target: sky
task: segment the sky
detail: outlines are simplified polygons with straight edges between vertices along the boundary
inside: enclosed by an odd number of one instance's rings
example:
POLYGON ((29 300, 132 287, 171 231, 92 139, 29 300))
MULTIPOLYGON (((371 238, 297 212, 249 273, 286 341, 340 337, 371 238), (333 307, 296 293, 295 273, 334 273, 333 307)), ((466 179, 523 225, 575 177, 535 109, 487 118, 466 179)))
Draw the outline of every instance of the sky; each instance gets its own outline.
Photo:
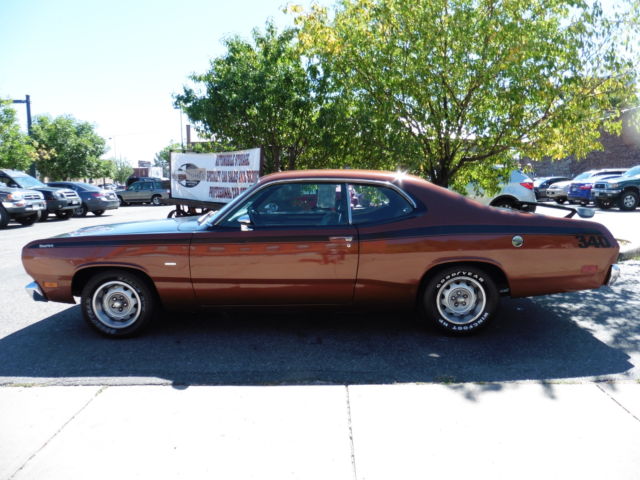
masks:
MULTIPOLYGON (((181 92, 191 73, 206 73, 211 59, 225 54, 222 39, 236 35, 249 40, 254 27, 262 29, 269 18, 282 28, 293 23, 292 17, 281 11, 290 2, 308 7, 312 0, 188 0, 0 0, 0 99, 23 99, 30 94, 32 116, 48 114, 52 116, 67 115, 94 125, 97 133, 107 141, 108 151, 104 158, 123 158, 135 166, 139 160, 151 161, 157 152, 173 142, 180 143, 188 118, 173 108, 172 95, 181 92)), ((26 105, 16 104, 15 108, 26 132, 26 105)), ((334 2, 315 1, 328 6, 334 2)))

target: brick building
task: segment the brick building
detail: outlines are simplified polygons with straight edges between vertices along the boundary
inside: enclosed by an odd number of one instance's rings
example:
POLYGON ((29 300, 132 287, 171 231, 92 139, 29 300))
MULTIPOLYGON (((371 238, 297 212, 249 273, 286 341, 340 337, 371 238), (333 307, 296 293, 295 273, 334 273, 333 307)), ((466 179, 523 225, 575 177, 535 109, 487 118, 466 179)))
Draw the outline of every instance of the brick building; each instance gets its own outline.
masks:
POLYGON ((531 162, 534 174, 538 177, 556 175, 563 175, 572 177, 587 170, 604 168, 623 167, 631 167, 640 164, 640 129, 632 124, 640 121, 640 109, 634 109, 623 114, 623 123, 622 134, 618 136, 602 133, 601 140, 604 150, 591 152, 583 160, 578 160, 574 157, 570 157, 556 161, 546 160, 538 162, 531 162), (635 122, 633 122, 633 116, 635 116, 635 122))

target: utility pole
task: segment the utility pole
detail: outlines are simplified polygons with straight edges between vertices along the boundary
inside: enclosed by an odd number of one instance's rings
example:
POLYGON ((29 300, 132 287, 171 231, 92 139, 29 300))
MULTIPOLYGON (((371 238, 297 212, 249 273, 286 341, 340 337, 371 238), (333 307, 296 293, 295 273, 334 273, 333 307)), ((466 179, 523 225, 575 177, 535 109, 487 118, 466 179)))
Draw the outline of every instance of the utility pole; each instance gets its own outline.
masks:
MULTIPOLYGON (((12 103, 17 104, 26 104, 27 122, 27 127, 28 135, 31 136, 32 134, 32 129, 31 108, 30 95, 26 95, 24 100, 12 100, 12 103)), ((35 162, 30 165, 29 171, 30 175, 36 177, 37 174, 35 162)))

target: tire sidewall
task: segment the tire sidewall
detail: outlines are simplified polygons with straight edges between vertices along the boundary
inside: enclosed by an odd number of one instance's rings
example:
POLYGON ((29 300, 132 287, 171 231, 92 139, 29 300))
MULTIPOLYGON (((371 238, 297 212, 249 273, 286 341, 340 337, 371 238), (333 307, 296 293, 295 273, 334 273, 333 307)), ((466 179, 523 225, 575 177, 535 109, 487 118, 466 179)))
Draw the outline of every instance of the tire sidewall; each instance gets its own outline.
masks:
POLYGON ((628 211, 635 210, 638 205, 638 196, 635 192, 631 191, 625 191, 627 192, 623 192, 620 198, 619 204, 619 208, 622 210, 628 211), (632 207, 628 206, 626 206, 624 201, 626 197, 628 197, 631 196, 635 199, 634 204, 632 207))
POLYGON ((423 297, 423 312, 427 320, 439 329, 455 335, 462 335, 472 333, 484 328, 490 321, 497 307, 498 301, 498 296, 497 289, 492 279, 487 273, 480 269, 475 267, 460 266, 458 267, 450 267, 443 270, 432 276, 425 286, 423 297), (464 325, 460 325, 453 323, 442 317, 437 307, 437 296, 440 289, 444 283, 458 277, 469 277, 477 281, 483 287, 485 298, 485 304, 484 309, 478 318, 469 324, 464 325))
POLYGON ((124 338, 132 336, 140 332, 148 323, 152 318, 154 310, 155 298, 152 291, 144 280, 134 273, 113 270, 100 273, 91 278, 82 290, 81 299, 81 308, 84 319, 91 327, 103 335, 112 338, 124 338), (94 311, 92 305, 93 295, 101 286, 110 281, 119 281, 125 283, 135 291, 140 298, 141 306, 140 314, 137 320, 131 325, 125 328, 119 329, 111 327, 102 323, 94 311))

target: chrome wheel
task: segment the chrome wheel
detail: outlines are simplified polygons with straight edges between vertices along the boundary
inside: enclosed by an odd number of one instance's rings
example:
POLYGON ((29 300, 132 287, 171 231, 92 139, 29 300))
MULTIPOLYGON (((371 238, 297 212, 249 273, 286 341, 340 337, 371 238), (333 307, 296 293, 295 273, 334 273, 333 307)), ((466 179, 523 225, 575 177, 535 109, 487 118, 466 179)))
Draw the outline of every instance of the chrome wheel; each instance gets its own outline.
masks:
POLYGON ((136 322, 141 313, 142 304, 139 294, 131 286, 124 282, 120 281, 109 281, 97 288, 92 298, 92 309, 99 321, 110 328, 119 329, 127 328, 136 322))
POLYGON ((437 309, 441 316, 447 321, 457 325, 466 325, 472 323, 481 316, 485 309, 486 301, 486 296, 484 288, 476 279, 466 276, 459 276, 451 279, 443 283, 437 293, 437 309))

